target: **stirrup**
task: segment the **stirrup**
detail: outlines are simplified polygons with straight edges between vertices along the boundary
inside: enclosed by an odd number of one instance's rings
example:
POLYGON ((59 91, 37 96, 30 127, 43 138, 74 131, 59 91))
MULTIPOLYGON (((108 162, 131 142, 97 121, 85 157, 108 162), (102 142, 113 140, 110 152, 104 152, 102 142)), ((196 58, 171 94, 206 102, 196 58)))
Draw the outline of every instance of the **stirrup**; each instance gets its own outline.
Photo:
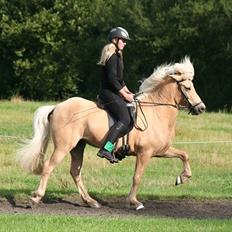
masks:
POLYGON ((100 150, 97 154, 97 156, 101 158, 105 158, 109 161, 111 162, 109 163, 118 163, 118 159, 116 158, 115 157, 112 153, 109 152, 104 150, 100 150))

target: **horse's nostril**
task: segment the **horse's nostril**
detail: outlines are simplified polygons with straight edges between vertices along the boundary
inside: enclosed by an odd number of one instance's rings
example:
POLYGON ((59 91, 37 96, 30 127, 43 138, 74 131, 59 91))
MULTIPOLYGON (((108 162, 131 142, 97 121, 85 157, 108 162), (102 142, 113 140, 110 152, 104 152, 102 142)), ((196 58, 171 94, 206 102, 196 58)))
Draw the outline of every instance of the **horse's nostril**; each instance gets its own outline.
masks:
POLYGON ((197 115, 201 113, 205 112, 206 107, 205 106, 203 103, 200 104, 195 107, 195 112, 197 115))
POLYGON ((204 112, 206 108, 206 106, 202 103, 199 108, 200 112, 204 112))

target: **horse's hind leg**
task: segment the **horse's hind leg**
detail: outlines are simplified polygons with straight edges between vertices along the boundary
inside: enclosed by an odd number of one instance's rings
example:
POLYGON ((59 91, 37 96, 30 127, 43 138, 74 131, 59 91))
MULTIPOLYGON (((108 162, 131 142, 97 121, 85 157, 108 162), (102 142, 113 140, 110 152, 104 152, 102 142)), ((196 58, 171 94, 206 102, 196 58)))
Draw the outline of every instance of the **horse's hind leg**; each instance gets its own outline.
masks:
POLYGON ((189 159, 188 155, 185 151, 171 147, 165 152, 165 153, 158 157, 171 158, 180 158, 182 160, 184 169, 182 173, 177 177, 176 181, 176 185, 182 184, 183 183, 187 181, 192 175, 191 168, 189 163, 189 159))
POLYGON ((81 174, 81 170, 83 162, 83 157, 84 149, 86 144, 85 141, 81 140, 73 150, 72 148, 71 155, 71 166, 70 173, 79 191, 79 193, 83 201, 91 207, 96 208, 100 208, 100 204, 95 200, 89 196, 88 192, 86 190, 82 181, 81 174))
POLYGON ((62 150, 59 150, 56 148, 53 153, 51 157, 45 162, 42 173, 39 186, 37 190, 33 194, 31 200, 36 203, 40 203, 39 202, 44 195, 45 193, 48 180, 49 177, 52 172, 57 165, 62 161, 65 156, 67 152, 62 150))

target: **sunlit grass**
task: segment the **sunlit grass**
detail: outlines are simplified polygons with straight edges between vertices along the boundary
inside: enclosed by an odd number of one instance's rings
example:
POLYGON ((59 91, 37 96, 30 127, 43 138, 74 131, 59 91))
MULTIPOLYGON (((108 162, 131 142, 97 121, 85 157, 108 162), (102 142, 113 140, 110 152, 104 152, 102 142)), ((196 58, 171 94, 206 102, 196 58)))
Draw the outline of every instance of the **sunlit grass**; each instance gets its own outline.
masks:
POLYGON ((126 231, 131 232, 137 231, 138 232, 150 231, 169 232, 185 232, 189 231, 194 232, 205 231, 210 232, 227 231, 231 231, 232 222, 229 220, 201 220, 179 219, 171 219, 144 217, 128 218, 130 217, 114 217, 116 218, 108 217, 80 217, 68 216, 62 215, 62 216, 34 215, 0 215, 0 219, 1 227, 2 231, 6 232, 11 231, 17 232, 26 231, 30 232, 31 231, 35 232, 46 231, 54 231, 58 232, 60 231, 64 232, 65 231, 70 232, 75 231, 108 232, 108 231, 117 232, 122 232, 126 231))

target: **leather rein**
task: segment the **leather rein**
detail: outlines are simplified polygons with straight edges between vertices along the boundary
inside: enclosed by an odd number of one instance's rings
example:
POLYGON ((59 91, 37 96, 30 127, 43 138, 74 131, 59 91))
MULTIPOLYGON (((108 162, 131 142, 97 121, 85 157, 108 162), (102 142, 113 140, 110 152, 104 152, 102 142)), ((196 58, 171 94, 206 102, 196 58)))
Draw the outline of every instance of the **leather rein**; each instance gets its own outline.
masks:
MULTIPOLYGON (((145 115, 142 108, 142 105, 149 106, 170 106, 176 108, 178 110, 180 109, 180 105, 167 103, 158 103, 154 102, 142 101, 137 99, 133 102, 135 102, 135 122, 134 127, 139 130, 141 131, 145 131, 148 127, 148 123, 145 115), (144 119, 144 121, 142 121, 144 126, 144 128, 142 128, 136 124, 138 115, 137 114, 139 108, 144 119)), ((181 107, 182 109, 182 106, 181 107)))

